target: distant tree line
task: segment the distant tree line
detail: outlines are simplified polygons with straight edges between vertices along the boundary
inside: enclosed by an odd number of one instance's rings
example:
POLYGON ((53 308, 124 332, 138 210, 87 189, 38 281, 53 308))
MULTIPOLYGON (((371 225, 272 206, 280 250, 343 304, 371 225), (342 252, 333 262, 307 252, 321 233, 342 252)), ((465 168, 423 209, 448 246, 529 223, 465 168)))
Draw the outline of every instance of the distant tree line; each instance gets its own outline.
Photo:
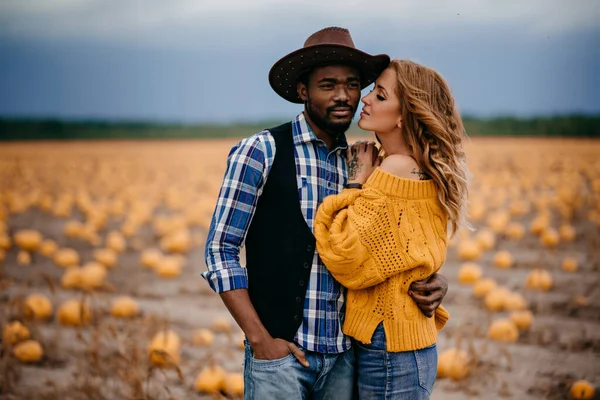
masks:
POLYGON ((529 118, 503 117, 487 119, 476 118, 467 116, 463 117, 463 121, 468 134, 472 136, 540 136, 565 137, 593 137, 600 138, 600 114, 596 115, 575 115, 529 118))
MULTIPOLYGON (((0 119, 0 140, 59 140, 82 139, 161 139, 245 137, 266 128, 275 126, 285 121, 266 121, 258 123, 216 124, 201 124, 195 125, 128 122, 78 121, 44 119, 0 119)), ((468 136, 523 136, 554 137, 589 137, 600 138, 600 114, 596 115, 574 115, 530 118, 503 117, 486 119, 469 116, 463 118, 468 136)), ((358 134, 362 131, 354 124, 349 133, 358 134)))

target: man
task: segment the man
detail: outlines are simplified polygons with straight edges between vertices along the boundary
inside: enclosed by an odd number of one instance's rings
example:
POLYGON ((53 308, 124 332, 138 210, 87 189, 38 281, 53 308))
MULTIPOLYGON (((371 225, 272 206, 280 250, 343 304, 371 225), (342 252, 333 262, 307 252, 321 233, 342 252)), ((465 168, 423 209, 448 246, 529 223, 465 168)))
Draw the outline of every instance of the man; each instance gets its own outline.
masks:
MULTIPOLYGON (((352 399, 354 385, 354 362, 350 339, 343 335, 341 328, 344 311, 345 290, 329 273, 315 251, 315 239, 312 232, 315 212, 325 196, 342 191, 347 179, 345 134, 357 109, 362 89, 372 83, 391 61, 387 55, 373 56, 356 49, 348 30, 341 28, 325 28, 309 37, 302 48, 291 53, 276 62, 269 74, 270 85, 279 95, 290 102, 304 104, 304 111, 289 123, 256 134, 241 141, 230 152, 225 176, 207 239, 205 254, 208 271, 202 275, 219 295, 246 335, 245 372, 245 399, 352 399), (247 267, 240 266, 239 253, 245 244, 247 267)), ((447 281, 436 274, 426 282, 417 282, 411 287, 415 301, 426 315, 432 316, 447 291, 447 281)))

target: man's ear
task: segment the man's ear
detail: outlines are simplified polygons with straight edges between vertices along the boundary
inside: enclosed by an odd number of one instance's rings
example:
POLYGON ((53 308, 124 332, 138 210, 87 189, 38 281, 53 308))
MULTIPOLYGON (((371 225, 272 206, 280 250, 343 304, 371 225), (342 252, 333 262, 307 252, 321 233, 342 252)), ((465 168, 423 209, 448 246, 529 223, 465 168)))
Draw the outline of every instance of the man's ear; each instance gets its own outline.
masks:
POLYGON ((304 102, 306 102, 308 98, 308 90, 305 84, 301 82, 298 82, 297 85, 297 92, 299 96, 303 101, 304 102))

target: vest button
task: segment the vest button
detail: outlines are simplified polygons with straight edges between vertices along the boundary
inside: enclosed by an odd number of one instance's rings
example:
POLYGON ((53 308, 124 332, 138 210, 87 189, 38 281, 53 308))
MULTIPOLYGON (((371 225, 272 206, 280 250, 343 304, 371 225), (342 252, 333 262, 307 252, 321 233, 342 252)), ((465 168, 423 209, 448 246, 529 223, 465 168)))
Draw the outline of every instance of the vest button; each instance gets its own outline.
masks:
POLYGON ((299 303, 301 302, 301 298, 300 297, 296 297, 296 302, 299 303))
POLYGON ((299 282, 299 286, 304 286, 304 280, 300 280, 299 282))
POLYGON ((311 245, 307 245, 306 247, 306 251, 309 252, 313 250, 313 247, 311 245))
POLYGON ((307 262, 306 261, 303 265, 305 269, 308 269, 310 266, 311 265, 307 262))

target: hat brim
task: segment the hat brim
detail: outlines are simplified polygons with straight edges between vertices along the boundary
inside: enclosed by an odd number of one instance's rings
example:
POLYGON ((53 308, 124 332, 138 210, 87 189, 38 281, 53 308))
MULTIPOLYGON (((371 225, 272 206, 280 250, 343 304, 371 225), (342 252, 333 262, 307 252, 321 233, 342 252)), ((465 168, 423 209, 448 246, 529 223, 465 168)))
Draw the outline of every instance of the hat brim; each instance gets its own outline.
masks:
POLYGON ((390 62, 390 57, 384 54, 376 55, 371 55, 351 47, 340 45, 327 44, 306 47, 295 51, 283 57, 274 64, 269 73, 269 82, 274 91, 283 98, 293 103, 302 104, 303 100, 299 96, 297 92, 297 81, 301 74, 315 67, 334 64, 346 64, 357 68, 361 76, 361 90, 373 83, 390 62))

